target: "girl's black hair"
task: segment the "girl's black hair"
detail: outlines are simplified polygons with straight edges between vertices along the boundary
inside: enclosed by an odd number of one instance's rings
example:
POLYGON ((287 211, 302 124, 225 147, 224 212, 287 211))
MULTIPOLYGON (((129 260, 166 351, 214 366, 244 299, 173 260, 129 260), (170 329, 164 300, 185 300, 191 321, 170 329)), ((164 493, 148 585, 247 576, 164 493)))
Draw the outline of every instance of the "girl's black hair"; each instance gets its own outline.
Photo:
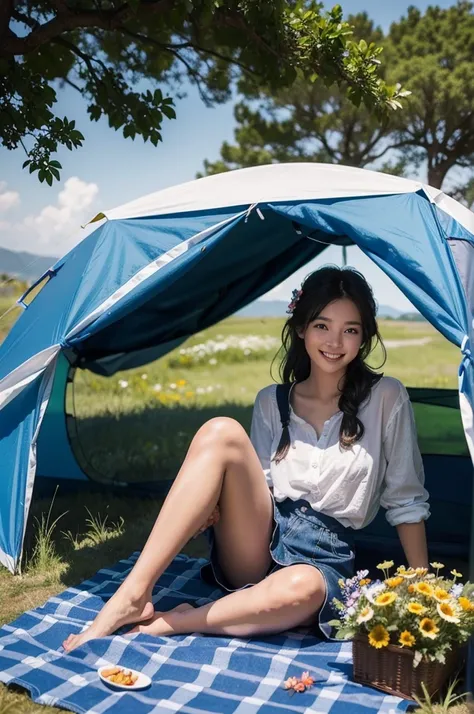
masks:
MULTIPOLYGON (((347 298, 351 300, 360 312, 362 327, 362 341, 358 355, 347 367, 338 406, 343 413, 340 431, 340 444, 343 449, 348 449, 364 435, 364 426, 357 416, 359 407, 369 394, 372 388, 383 375, 372 370, 365 361, 377 344, 381 345, 383 356, 382 367, 386 360, 386 351, 379 333, 376 318, 376 304, 372 290, 362 274, 352 268, 339 268, 332 265, 318 269, 306 277, 302 286, 302 292, 296 302, 293 312, 284 325, 282 333, 282 347, 285 353, 280 366, 280 377, 282 382, 301 382, 310 376, 311 364, 304 340, 297 335, 319 316, 327 305, 338 299, 347 298)), ((273 460, 278 463, 287 455, 290 444, 290 437, 288 424, 283 429, 279 445, 273 460)))

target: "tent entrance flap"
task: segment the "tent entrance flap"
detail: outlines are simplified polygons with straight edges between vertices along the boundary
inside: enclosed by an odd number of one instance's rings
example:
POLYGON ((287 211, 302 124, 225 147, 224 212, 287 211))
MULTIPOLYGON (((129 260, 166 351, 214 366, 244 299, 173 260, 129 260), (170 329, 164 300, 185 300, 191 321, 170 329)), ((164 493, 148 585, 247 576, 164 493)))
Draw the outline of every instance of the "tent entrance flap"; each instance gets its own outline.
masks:
POLYGON ((67 424, 67 420, 73 419, 73 405, 68 405, 66 401, 68 380, 71 370, 71 366, 63 351, 58 356, 55 376, 49 401, 38 437, 37 444, 37 476, 61 480, 66 479, 70 480, 89 481, 88 476, 82 471, 72 450, 67 424))
POLYGON ((127 300, 117 304, 117 309, 103 315, 89 327, 86 333, 74 336, 69 341, 80 357, 80 364, 94 369, 94 362, 108 361, 113 356, 149 350, 165 343, 184 339, 224 319, 270 290, 322 252, 334 237, 312 230, 313 237, 320 235, 324 242, 316 242, 296 232, 292 221, 270 209, 262 209, 264 221, 254 212, 206 239, 201 245, 179 257, 176 262, 166 265, 133 293, 133 301, 127 300))

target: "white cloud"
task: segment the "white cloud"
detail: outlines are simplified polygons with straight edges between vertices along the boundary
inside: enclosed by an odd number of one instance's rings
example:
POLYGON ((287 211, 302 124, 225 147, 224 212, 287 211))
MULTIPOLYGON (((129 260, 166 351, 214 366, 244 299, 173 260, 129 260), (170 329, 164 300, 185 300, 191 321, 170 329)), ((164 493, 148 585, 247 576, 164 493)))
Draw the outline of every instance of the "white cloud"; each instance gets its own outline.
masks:
POLYGON ((20 196, 18 192, 12 191, 6 191, 7 183, 4 181, 0 181, 0 213, 5 212, 12 207, 19 205, 20 201, 20 196))
POLYGON ((76 177, 71 177, 65 182, 63 190, 59 193, 57 204, 45 206, 37 216, 27 216, 24 220, 24 226, 33 231, 37 238, 44 247, 49 246, 63 246, 72 234, 77 232, 81 224, 91 218, 91 207, 98 194, 98 186, 94 183, 87 183, 76 177), (59 236, 62 240, 58 241, 59 236))
MULTIPOLYGON (((0 221, 0 230, 4 239, 1 243, 11 250, 25 250, 33 253, 61 257, 84 238, 91 230, 81 230, 81 226, 91 219, 97 211, 96 203, 99 191, 97 184, 93 183, 88 183, 77 177, 70 177, 64 184, 63 188, 57 196, 56 202, 47 205, 38 213, 25 216, 21 221, 14 222, 0 221)), ((2 196, 9 195, 1 192, 5 189, 5 184, 0 181, 0 212, 2 196)))

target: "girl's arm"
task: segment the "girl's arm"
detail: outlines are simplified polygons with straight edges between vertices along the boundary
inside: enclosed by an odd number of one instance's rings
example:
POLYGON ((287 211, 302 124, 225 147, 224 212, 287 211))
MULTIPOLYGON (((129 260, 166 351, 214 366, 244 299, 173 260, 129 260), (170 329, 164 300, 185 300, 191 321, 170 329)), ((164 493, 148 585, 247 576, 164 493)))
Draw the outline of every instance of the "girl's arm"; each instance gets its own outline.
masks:
POLYGON ((399 538, 407 560, 410 567, 415 568, 421 567, 428 568, 428 553, 425 526, 425 521, 414 523, 401 523, 396 526, 399 538))
POLYGON ((413 411, 407 394, 394 415, 390 419, 384 435, 384 453, 387 463, 381 497, 381 505, 387 509, 386 517, 391 526, 395 526, 408 563, 412 567, 428 567, 427 543, 424 522, 430 515, 428 500, 428 493, 424 487, 424 473, 422 459, 417 442, 417 435, 413 411))

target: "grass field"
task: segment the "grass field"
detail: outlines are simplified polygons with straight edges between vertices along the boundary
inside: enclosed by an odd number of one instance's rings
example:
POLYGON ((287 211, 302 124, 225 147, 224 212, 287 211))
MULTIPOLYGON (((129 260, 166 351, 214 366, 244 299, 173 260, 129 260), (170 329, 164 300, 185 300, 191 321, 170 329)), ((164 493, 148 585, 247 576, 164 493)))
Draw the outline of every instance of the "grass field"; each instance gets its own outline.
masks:
MULTIPOLYGON (((248 354, 243 360, 216 353, 192 366, 187 365, 179 349, 157 362, 107 378, 79 370, 67 396, 67 410, 76 412, 78 431, 75 447, 83 452, 82 463, 107 479, 144 481, 174 478, 192 437, 201 424, 216 414, 232 416, 249 429, 253 401, 258 390, 270 382, 271 351, 262 356, 248 354)), ((141 547, 160 508, 161 500, 153 498, 99 496, 94 493, 78 496, 63 495, 59 490, 54 504, 49 525, 44 522, 51 502, 44 500, 34 500, 26 538, 26 552, 23 575, 14 577, 0 567, 0 624, 11 621, 24 611, 38 606, 48 598, 141 547), (57 517, 58 523, 47 538, 49 526, 57 517)), ((453 388, 457 386, 458 349, 450 344, 427 323, 404 323, 381 321, 380 328, 388 349, 388 359, 383 371, 402 380, 408 386, 453 388), (430 340, 424 344, 399 345, 406 341, 430 340)), ((231 337, 245 340, 249 336, 279 338, 283 321, 277 319, 259 320, 230 319, 193 337, 181 349, 212 341, 223 343, 231 337)), ((421 449, 429 450, 431 442, 442 448, 465 450, 458 413, 453 409, 448 423, 439 424, 435 416, 422 415, 423 406, 417 413, 427 426, 423 431, 421 449)), ((43 714, 49 709, 32 704, 24 694, 13 694, 0 686, 0 714, 10 712, 43 714)), ((197 538, 183 550, 190 555, 206 556, 203 538, 197 538)), ((10 312, 4 326, 0 321, 0 339, 6 334, 15 316, 10 312)), ((380 349, 370 362, 376 367, 380 362, 380 349)), ((467 707, 457 707, 451 714, 465 712, 467 707)), ((277 362, 273 372, 277 378, 277 362)))

